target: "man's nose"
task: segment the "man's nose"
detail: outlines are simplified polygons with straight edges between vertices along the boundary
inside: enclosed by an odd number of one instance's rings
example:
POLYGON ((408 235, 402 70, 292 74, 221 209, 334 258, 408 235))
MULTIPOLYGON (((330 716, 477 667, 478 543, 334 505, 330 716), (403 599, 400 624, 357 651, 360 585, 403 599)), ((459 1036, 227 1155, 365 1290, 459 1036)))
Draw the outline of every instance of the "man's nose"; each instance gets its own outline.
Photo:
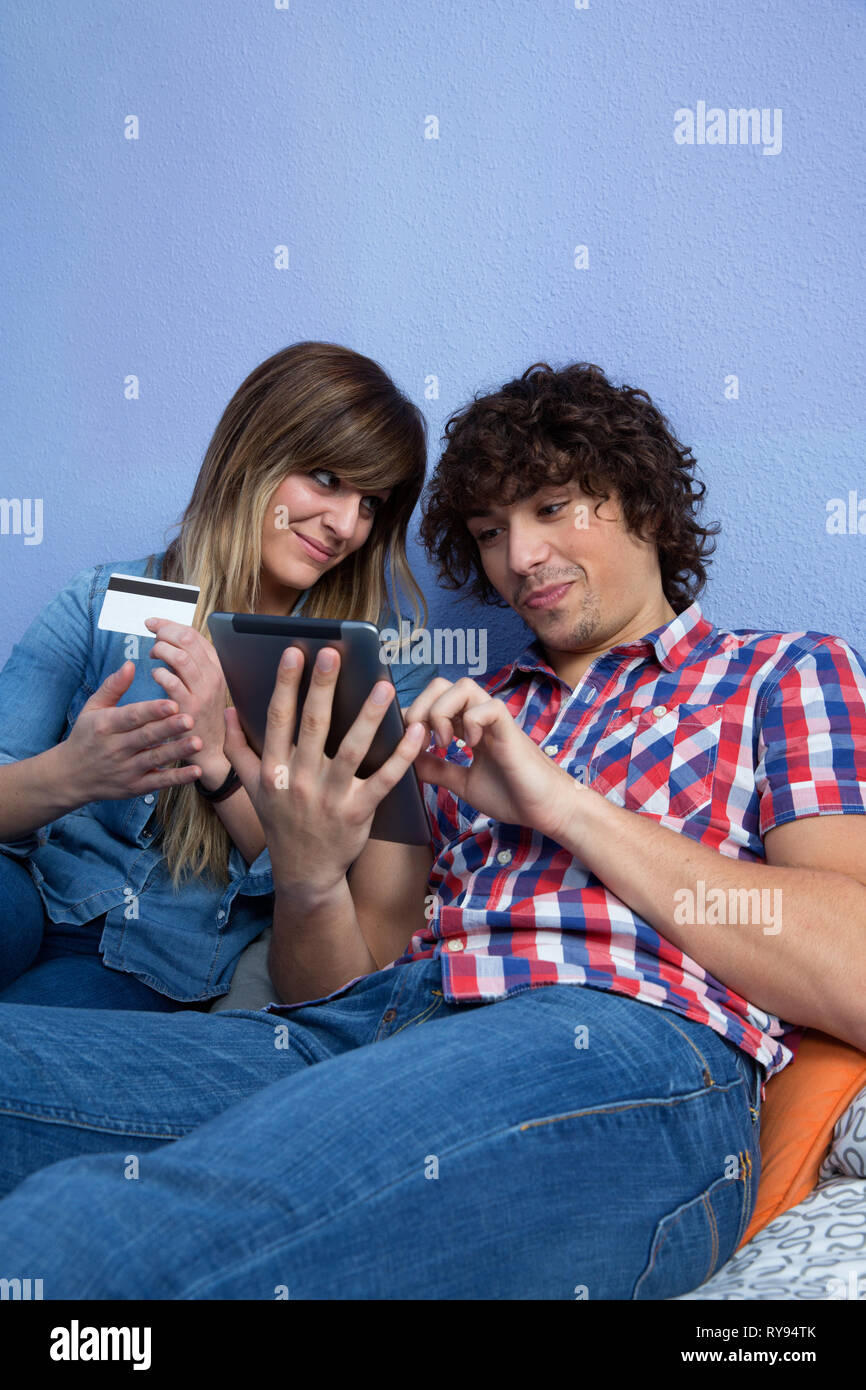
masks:
POLYGON ((530 525, 512 525, 508 537, 508 559, 510 567, 515 574, 526 576, 541 564, 549 562, 551 555, 550 543, 542 530, 530 525))
POLYGON ((346 497, 332 503, 323 516, 323 523, 335 536, 345 540, 350 539, 354 533, 358 520, 360 501, 360 496, 355 497, 346 497))

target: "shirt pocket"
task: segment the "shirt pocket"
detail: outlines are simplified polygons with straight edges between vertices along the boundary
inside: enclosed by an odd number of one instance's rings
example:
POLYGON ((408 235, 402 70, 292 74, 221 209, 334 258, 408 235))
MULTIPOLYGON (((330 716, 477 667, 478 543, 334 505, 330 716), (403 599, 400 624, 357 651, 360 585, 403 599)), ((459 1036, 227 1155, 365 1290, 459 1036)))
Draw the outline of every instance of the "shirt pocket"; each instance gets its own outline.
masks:
POLYGON ((588 764, 588 783, 611 801, 632 810, 682 820, 703 810, 710 803, 722 724, 722 704, 700 705, 682 703, 629 708, 617 711, 607 723, 588 764))

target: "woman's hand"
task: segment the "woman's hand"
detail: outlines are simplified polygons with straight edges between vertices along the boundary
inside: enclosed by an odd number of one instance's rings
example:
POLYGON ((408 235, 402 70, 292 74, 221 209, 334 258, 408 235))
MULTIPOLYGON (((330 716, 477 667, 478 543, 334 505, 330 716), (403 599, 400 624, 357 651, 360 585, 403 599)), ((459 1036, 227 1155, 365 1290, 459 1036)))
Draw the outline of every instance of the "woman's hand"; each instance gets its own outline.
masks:
POLYGON ((219 659, 211 643, 195 628, 163 618, 148 618, 145 624, 155 632, 157 639, 150 653, 151 657, 167 664, 151 671, 152 676, 178 706, 180 712, 192 718, 194 731, 201 741, 201 747, 196 756, 196 765, 201 768, 204 784, 215 780, 218 786, 226 776, 225 730, 226 686, 219 659))
POLYGON ((303 654, 296 648, 287 648, 281 660, 269 709, 261 760, 248 745, 234 707, 225 709, 225 751, 252 801, 266 836, 276 890, 300 903, 316 904, 334 892, 367 842, 375 810, 388 792, 401 780, 422 746, 423 724, 412 724, 382 767, 367 778, 355 777, 396 690, 389 681, 378 681, 332 759, 324 751, 330 727, 334 692, 340 666, 340 654, 332 648, 322 648, 313 669, 301 719, 297 745, 293 744, 303 654), (326 669, 328 655, 333 663, 326 669))
POLYGON ((428 752, 420 752, 414 763, 421 780, 444 786, 472 806, 501 823, 524 826, 558 841, 560 832, 575 813, 575 797, 586 790, 518 727, 503 701, 492 697, 468 677, 452 683, 440 677, 432 681, 404 713, 407 721, 419 719, 445 749, 456 738, 462 738, 473 754, 470 766, 461 766, 428 752))
POLYGON ((202 740, 191 734, 192 719, 179 711, 174 700, 141 701, 118 706, 119 700, 128 689, 135 675, 135 663, 127 660, 120 669, 110 673, 82 708, 67 738, 56 747, 63 771, 79 805, 99 800, 123 799, 193 782, 199 777, 198 764, 174 768, 169 765, 178 759, 196 756, 202 740))

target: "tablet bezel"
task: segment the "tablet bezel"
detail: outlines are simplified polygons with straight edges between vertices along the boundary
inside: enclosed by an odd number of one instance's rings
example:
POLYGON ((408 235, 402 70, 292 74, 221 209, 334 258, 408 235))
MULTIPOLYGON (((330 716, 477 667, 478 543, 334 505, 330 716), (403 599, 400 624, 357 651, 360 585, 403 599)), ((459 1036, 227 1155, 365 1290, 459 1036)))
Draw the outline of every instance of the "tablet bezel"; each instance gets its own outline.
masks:
MULTIPOLYGON (((250 745, 260 757, 267 717, 267 709, 274 687, 280 657, 287 646, 300 647, 305 658, 301 676, 294 742, 297 738, 302 709, 316 655, 326 645, 340 652, 341 664, 334 696, 331 725, 325 746, 326 756, 333 756, 376 681, 384 679, 394 683, 389 664, 382 660, 379 628, 371 622, 260 614, 214 612, 206 619, 239 720, 250 745)), ((378 806, 369 838, 416 845, 430 845, 431 831, 422 785, 412 765, 378 806)), ((401 740, 405 727, 396 696, 391 702, 356 775, 364 778, 380 767, 401 740)))

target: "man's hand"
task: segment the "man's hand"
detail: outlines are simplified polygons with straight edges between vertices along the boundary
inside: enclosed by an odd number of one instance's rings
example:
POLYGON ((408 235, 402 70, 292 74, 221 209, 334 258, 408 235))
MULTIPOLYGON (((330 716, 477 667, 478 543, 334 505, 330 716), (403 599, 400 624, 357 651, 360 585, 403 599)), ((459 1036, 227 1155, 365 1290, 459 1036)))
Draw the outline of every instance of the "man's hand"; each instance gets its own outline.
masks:
POLYGON ((425 728, 419 723, 410 726, 382 768, 366 779, 355 777, 396 690, 389 681, 378 681, 332 759, 324 751, 330 727, 334 692, 340 665, 339 652, 323 647, 314 666, 303 709, 297 745, 292 744, 303 655, 298 648, 285 649, 270 702, 261 761, 247 743, 234 707, 225 710, 226 732, 225 751, 251 799, 267 838, 276 890, 296 902, 315 905, 334 893, 367 841, 376 807, 408 770, 421 746, 425 728), (328 655, 334 660, 329 670, 325 665, 328 655))
POLYGON ((502 700, 492 698, 468 677, 453 683, 439 677, 429 683, 405 713, 406 721, 420 720, 428 731, 433 731, 441 747, 447 747, 455 737, 462 738, 473 753, 471 765, 462 767, 424 751, 415 759, 415 768, 421 780, 444 786, 471 805, 501 823, 525 826, 559 842, 562 829, 574 819, 576 798, 586 790, 538 747, 517 725, 502 700))

